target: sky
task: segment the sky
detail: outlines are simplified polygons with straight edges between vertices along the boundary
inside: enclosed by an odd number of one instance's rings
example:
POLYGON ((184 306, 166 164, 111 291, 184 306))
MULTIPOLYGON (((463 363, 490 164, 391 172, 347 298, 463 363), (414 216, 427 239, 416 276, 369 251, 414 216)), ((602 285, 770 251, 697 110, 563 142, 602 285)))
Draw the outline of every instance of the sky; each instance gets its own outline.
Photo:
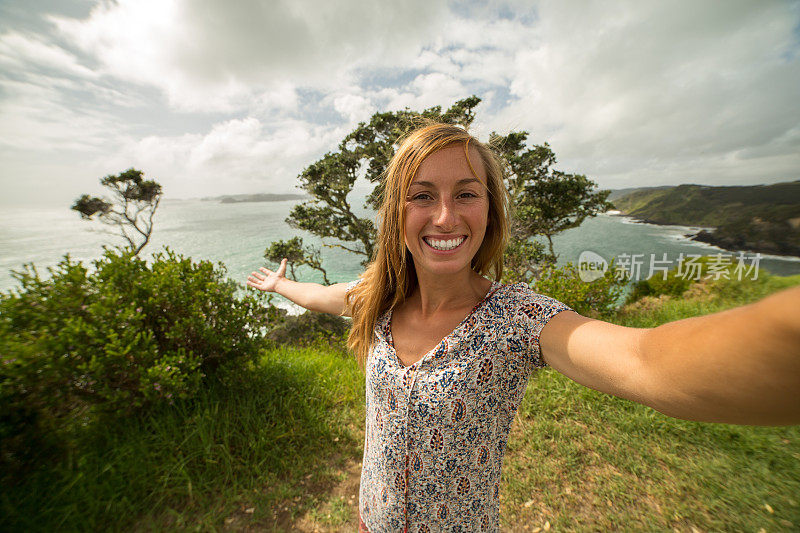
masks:
POLYGON ((530 143, 551 143, 560 170, 585 174, 606 189, 696 182, 710 185, 770 183, 800 179, 800 1, 494 1, 490 2, 419 0, 384 2, 372 0, 0 0, 0 205, 68 205, 82 193, 100 193, 99 178, 134 167, 164 185, 165 198, 188 198, 237 193, 295 192, 296 176, 374 112, 444 106, 475 93, 482 99, 471 131, 484 141, 492 131, 528 130, 530 143))

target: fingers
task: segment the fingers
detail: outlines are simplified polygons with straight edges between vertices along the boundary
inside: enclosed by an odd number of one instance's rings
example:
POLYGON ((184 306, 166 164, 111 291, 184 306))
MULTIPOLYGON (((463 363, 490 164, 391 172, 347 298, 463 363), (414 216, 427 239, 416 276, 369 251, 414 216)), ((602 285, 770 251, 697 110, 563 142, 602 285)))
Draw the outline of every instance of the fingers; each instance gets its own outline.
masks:
POLYGON ((259 269, 263 274, 256 272, 252 272, 248 277, 246 284, 251 287, 264 291, 266 286, 264 283, 267 279, 273 276, 281 277, 285 277, 285 273, 287 265, 287 258, 283 258, 277 271, 273 271, 265 267, 260 267, 259 269))

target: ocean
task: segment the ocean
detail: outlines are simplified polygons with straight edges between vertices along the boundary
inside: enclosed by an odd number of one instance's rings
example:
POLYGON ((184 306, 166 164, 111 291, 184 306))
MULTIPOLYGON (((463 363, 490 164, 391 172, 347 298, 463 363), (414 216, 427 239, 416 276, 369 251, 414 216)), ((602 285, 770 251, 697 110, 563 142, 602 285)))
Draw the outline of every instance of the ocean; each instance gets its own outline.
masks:
MULTIPOLYGON (((145 257, 166 247, 197 260, 204 259, 225 264, 229 278, 244 283, 249 273, 265 264, 264 251, 271 241, 300 235, 305 242, 319 247, 331 282, 354 280, 362 270, 361 257, 337 248, 325 247, 317 237, 290 227, 284 221, 296 201, 232 203, 198 200, 163 200, 157 212, 151 241, 144 250, 145 257)), ((0 216, 0 290, 6 291, 19 285, 10 273, 32 262, 43 275, 66 254, 77 260, 88 262, 100 257, 103 245, 119 245, 122 239, 101 231, 110 229, 98 223, 81 220, 77 213, 65 208, 4 208, 0 216)), ((625 217, 604 214, 585 221, 580 227, 566 231, 554 238, 554 245, 560 263, 576 262, 582 251, 592 251, 609 261, 614 257, 633 256, 631 264, 640 263, 643 277, 647 276, 651 259, 661 266, 664 260, 676 262, 680 254, 723 255, 736 262, 735 254, 686 238, 695 228, 637 223, 625 217)), ((757 267, 779 275, 800 274, 800 259, 761 255, 757 267)), ((301 269, 297 273, 300 281, 321 281, 321 276, 314 271, 301 269)), ((756 255, 748 252, 744 257, 751 267, 756 255)))

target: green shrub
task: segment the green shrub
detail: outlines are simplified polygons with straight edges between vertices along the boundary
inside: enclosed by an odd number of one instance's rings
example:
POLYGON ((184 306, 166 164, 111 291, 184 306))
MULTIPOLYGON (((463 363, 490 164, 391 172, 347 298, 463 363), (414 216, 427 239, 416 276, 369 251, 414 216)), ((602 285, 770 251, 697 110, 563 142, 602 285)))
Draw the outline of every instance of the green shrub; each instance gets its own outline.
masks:
POLYGON ((625 286, 626 282, 615 277, 613 263, 602 277, 590 282, 584 282, 580 277, 577 269, 572 263, 568 263, 562 267, 558 267, 551 264, 545 264, 538 279, 534 284, 534 290, 540 293, 554 298, 564 303, 580 314, 586 316, 596 318, 608 318, 617 307, 625 286))
POLYGON ((646 296, 651 296, 655 297, 663 295, 667 295, 675 297, 682 295, 690 286, 692 281, 685 277, 678 276, 676 268, 668 271, 666 278, 662 275, 655 275, 647 279, 639 281, 634 284, 631 292, 628 296, 626 303, 631 303, 640 299, 646 296))
POLYGON ((346 341, 350 326, 350 321, 345 318, 324 313, 309 312, 293 316, 287 315, 274 327, 267 333, 266 338, 275 347, 282 345, 302 346, 325 345, 341 349, 346 351, 346 341))
POLYGON ((752 294, 752 288, 760 285, 770 275, 763 268, 758 272, 752 268, 752 258, 744 258, 743 263, 739 264, 739 257, 724 253, 719 253, 714 255, 702 256, 688 256, 679 261, 676 267, 668 271, 666 277, 662 275, 655 275, 648 279, 636 282, 625 303, 632 303, 646 296, 657 297, 663 295, 674 297, 679 297, 695 283, 709 283, 716 290, 730 291, 747 295, 752 294))
POLYGON ((50 279, 42 279, 32 264, 14 275, 21 285, 16 291, 0 294, 0 396, 3 408, 0 418, 3 462, 25 461, 18 445, 26 441, 41 441, 46 434, 88 423, 97 413, 129 414, 157 404, 193 397, 208 377, 240 366, 254 358, 262 342, 265 326, 275 314, 267 299, 256 295, 237 296, 237 285, 225 279, 225 268, 203 260, 197 263, 167 250, 154 256, 150 264, 131 253, 107 250, 91 270, 67 257, 52 270, 50 279))

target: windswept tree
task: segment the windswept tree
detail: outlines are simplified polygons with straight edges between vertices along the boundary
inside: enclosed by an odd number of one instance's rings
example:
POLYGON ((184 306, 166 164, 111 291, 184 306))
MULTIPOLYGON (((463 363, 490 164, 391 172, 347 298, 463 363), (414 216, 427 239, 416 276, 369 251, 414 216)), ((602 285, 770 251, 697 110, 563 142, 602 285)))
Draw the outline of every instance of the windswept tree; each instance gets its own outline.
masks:
MULTIPOLYGON (((305 169, 299 176, 299 187, 311 195, 311 200, 295 206, 286 221, 293 227, 307 231, 322 238, 326 246, 339 247, 360 256, 364 265, 371 259, 375 248, 377 232, 372 219, 355 214, 350 194, 357 179, 362 177, 375 185, 364 206, 375 210, 379 206, 383 191, 382 176, 398 146, 398 140, 426 119, 469 127, 475 118, 475 109, 481 100, 475 95, 457 102, 445 111, 439 105, 419 112, 410 110, 375 113, 368 122, 362 122, 340 142, 337 150, 328 153, 305 169)), ((607 201, 608 191, 596 191, 595 184, 584 176, 564 173, 553 169, 557 159, 548 144, 526 146, 528 134, 524 132, 510 132, 504 136, 493 133, 489 141, 502 160, 506 185, 509 192, 513 217, 511 242, 506 253, 507 281, 533 281, 543 264, 556 262, 551 238, 562 230, 580 225, 585 219, 610 208, 607 201), (543 235, 549 244, 547 248, 532 237, 543 235)), ((300 254, 288 259, 288 263, 309 264, 300 254)), ((267 257, 277 262, 278 256, 267 257)))
POLYGON ((92 196, 85 194, 75 201, 71 209, 77 211, 83 219, 90 220, 94 217, 102 223, 117 229, 113 234, 121 235, 136 256, 149 241, 153 230, 153 219, 162 195, 162 186, 154 180, 144 180, 142 171, 131 168, 117 175, 108 175, 99 182, 111 192, 111 199, 92 196))
POLYGON ((374 209, 379 205, 382 191, 381 177, 396 149, 396 141, 417 126, 421 118, 462 125, 467 128, 474 118, 473 109, 481 100, 474 96, 457 102, 444 113, 439 105, 419 112, 406 109, 401 111, 376 113, 368 123, 360 123, 356 129, 342 140, 337 151, 330 152, 308 167, 300 174, 298 187, 307 192, 313 199, 295 206, 287 219, 287 223, 294 228, 302 229, 323 238, 326 246, 341 248, 360 256, 364 265, 370 260, 373 254, 377 233, 373 219, 355 215, 350 194, 357 179, 362 176, 375 185, 364 206, 374 209))
POLYGON ((284 257, 287 259, 287 263, 291 279, 296 280, 295 268, 298 266, 307 266, 320 272, 323 277, 323 282, 326 286, 331 284, 326 271, 322 266, 322 261, 320 252, 318 248, 311 246, 305 246, 301 237, 294 237, 285 241, 283 240, 275 241, 265 250, 265 259, 271 262, 280 263, 284 257))
POLYGON ((586 218, 595 216, 612 208, 612 204, 606 200, 611 191, 597 190, 596 184, 584 175, 565 173, 554 168, 556 157, 548 143, 526 147, 528 132, 510 132, 505 137, 492 132, 490 143, 502 157, 504 175, 512 209, 511 237, 505 260, 508 279, 530 281, 537 276, 544 263, 555 263, 557 256, 554 250, 553 237, 564 230, 580 226, 586 218), (532 239, 537 236, 543 236, 547 241, 547 248, 540 242, 532 239))

